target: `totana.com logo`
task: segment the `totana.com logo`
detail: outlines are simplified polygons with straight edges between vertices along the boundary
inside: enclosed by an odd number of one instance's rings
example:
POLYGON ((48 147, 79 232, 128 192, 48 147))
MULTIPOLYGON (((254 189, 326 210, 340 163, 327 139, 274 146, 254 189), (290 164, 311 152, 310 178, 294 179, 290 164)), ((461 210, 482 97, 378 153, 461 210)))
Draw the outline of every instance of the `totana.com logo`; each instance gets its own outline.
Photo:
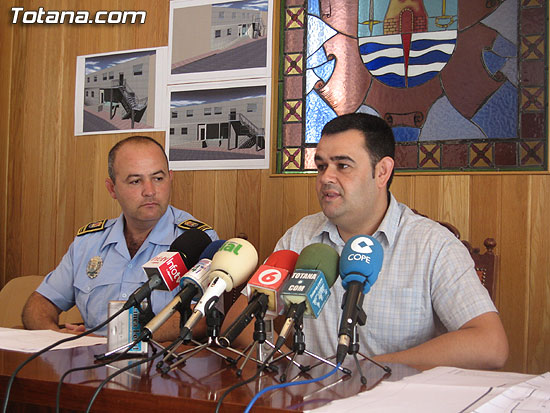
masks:
POLYGON ((65 23, 74 24, 124 24, 128 23, 133 24, 137 23, 141 24, 145 23, 147 11, 135 11, 101 10, 91 13, 86 10, 44 10, 43 6, 35 10, 26 10, 22 7, 11 7, 13 14, 12 23, 15 24, 20 22, 24 24, 61 24, 65 23))

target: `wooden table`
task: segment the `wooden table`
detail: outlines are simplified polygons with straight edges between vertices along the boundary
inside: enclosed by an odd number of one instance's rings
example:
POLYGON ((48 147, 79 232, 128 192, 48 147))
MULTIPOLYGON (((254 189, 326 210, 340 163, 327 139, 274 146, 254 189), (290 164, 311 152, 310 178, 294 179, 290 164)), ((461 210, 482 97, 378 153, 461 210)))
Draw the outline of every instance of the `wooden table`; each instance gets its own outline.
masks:
MULTIPOLYGON (((92 411, 135 412, 212 412, 224 391, 232 385, 252 376, 257 369, 251 361, 246 365, 241 378, 236 376, 237 368, 211 352, 203 350, 182 366, 166 375, 160 374, 156 368, 156 361, 142 365, 120 375, 104 387, 94 403, 92 411)), ((348 397, 371 388, 383 380, 394 381, 418 372, 412 368, 400 365, 391 365, 392 373, 388 374, 367 360, 360 362, 367 379, 367 385, 363 385, 355 369, 352 357, 348 356, 345 365, 353 371, 351 376, 339 372, 321 382, 289 387, 272 391, 264 395, 255 403, 253 412, 285 412, 312 409, 325 404, 332 400, 348 397)), ((19 372, 11 390, 9 411, 49 412, 54 410, 57 385, 62 374, 71 368, 87 366, 93 363, 94 355, 104 353, 106 348, 102 345, 64 350, 53 350, 32 361, 19 372)), ((117 369, 128 365, 137 359, 114 362, 112 366, 71 373, 65 379, 61 394, 61 407, 64 412, 85 411, 90 399, 101 381, 117 369)), ((239 388, 229 394, 222 404, 221 412, 242 412, 254 395, 267 386, 278 383, 279 374, 269 373, 260 379, 239 388)), ((18 365, 28 358, 29 354, 0 350, 0 393, 3 402, 9 377, 18 365)), ((314 368, 308 373, 300 375, 299 380, 319 377, 333 369, 323 364, 314 368)), ((314 360, 306 356, 299 356, 298 360, 304 364, 314 364, 314 360)), ((289 381, 299 372, 294 367, 289 374, 289 381)))

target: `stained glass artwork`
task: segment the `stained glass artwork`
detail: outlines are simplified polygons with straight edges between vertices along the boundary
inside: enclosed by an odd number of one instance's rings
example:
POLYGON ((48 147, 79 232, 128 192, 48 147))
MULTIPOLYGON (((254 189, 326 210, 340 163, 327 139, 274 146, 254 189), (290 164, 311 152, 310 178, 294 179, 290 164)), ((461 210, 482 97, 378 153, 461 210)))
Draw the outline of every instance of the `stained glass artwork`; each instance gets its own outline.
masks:
POLYGON ((473 2, 464 0, 408 0, 288 0, 281 7, 281 48, 279 82, 279 117, 277 147, 277 173, 314 173, 313 153, 324 125, 338 115, 355 112, 370 113, 384 118, 392 128, 396 141, 396 171, 504 171, 525 170, 538 171, 547 169, 547 132, 548 78, 547 29, 548 4, 542 0, 490 0, 473 2))

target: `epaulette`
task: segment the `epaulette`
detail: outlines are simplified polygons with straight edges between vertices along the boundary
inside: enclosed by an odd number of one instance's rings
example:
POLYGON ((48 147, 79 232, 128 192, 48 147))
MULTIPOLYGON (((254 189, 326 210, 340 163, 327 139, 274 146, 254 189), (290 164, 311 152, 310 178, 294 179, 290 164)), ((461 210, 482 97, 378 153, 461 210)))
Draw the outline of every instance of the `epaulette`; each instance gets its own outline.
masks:
POLYGON ((177 227, 187 230, 190 229, 198 229, 204 231, 208 230, 212 230, 212 227, 205 223, 197 220, 188 219, 178 224, 177 223, 177 227))
POLYGON ((99 221, 93 222, 81 227, 77 232, 77 236, 79 236, 94 232, 102 231, 106 228, 105 225, 108 219, 104 219, 99 221))

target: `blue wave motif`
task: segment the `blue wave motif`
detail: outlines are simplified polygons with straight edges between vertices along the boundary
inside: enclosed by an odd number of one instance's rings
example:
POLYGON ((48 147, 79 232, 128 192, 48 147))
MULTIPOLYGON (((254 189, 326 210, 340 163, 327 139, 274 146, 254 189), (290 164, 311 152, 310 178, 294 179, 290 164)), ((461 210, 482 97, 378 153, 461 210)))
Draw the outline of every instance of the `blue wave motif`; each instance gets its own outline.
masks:
POLYGON ((409 57, 409 66, 414 64, 415 65, 421 65, 440 62, 445 63, 450 59, 451 55, 445 53, 440 51, 433 51, 418 57, 409 57))
POLYGON ((439 45, 450 44, 456 45, 456 39, 439 40, 423 39, 421 40, 416 40, 412 42, 411 43, 411 50, 413 50, 417 51, 424 50, 430 47, 439 45))
POLYGON ((394 48, 402 49, 403 48, 401 43, 392 44, 388 44, 374 43, 368 42, 370 43, 365 43, 361 45, 360 45, 359 49, 361 54, 367 54, 377 52, 382 50, 386 50, 394 48))
POLYGON ((381 57, 376 59, 365 64, 368 69, 372 71, 393 64, 401 63, 402 65, 404 62, 404 57, 392 58, 385 57, 381 57))

